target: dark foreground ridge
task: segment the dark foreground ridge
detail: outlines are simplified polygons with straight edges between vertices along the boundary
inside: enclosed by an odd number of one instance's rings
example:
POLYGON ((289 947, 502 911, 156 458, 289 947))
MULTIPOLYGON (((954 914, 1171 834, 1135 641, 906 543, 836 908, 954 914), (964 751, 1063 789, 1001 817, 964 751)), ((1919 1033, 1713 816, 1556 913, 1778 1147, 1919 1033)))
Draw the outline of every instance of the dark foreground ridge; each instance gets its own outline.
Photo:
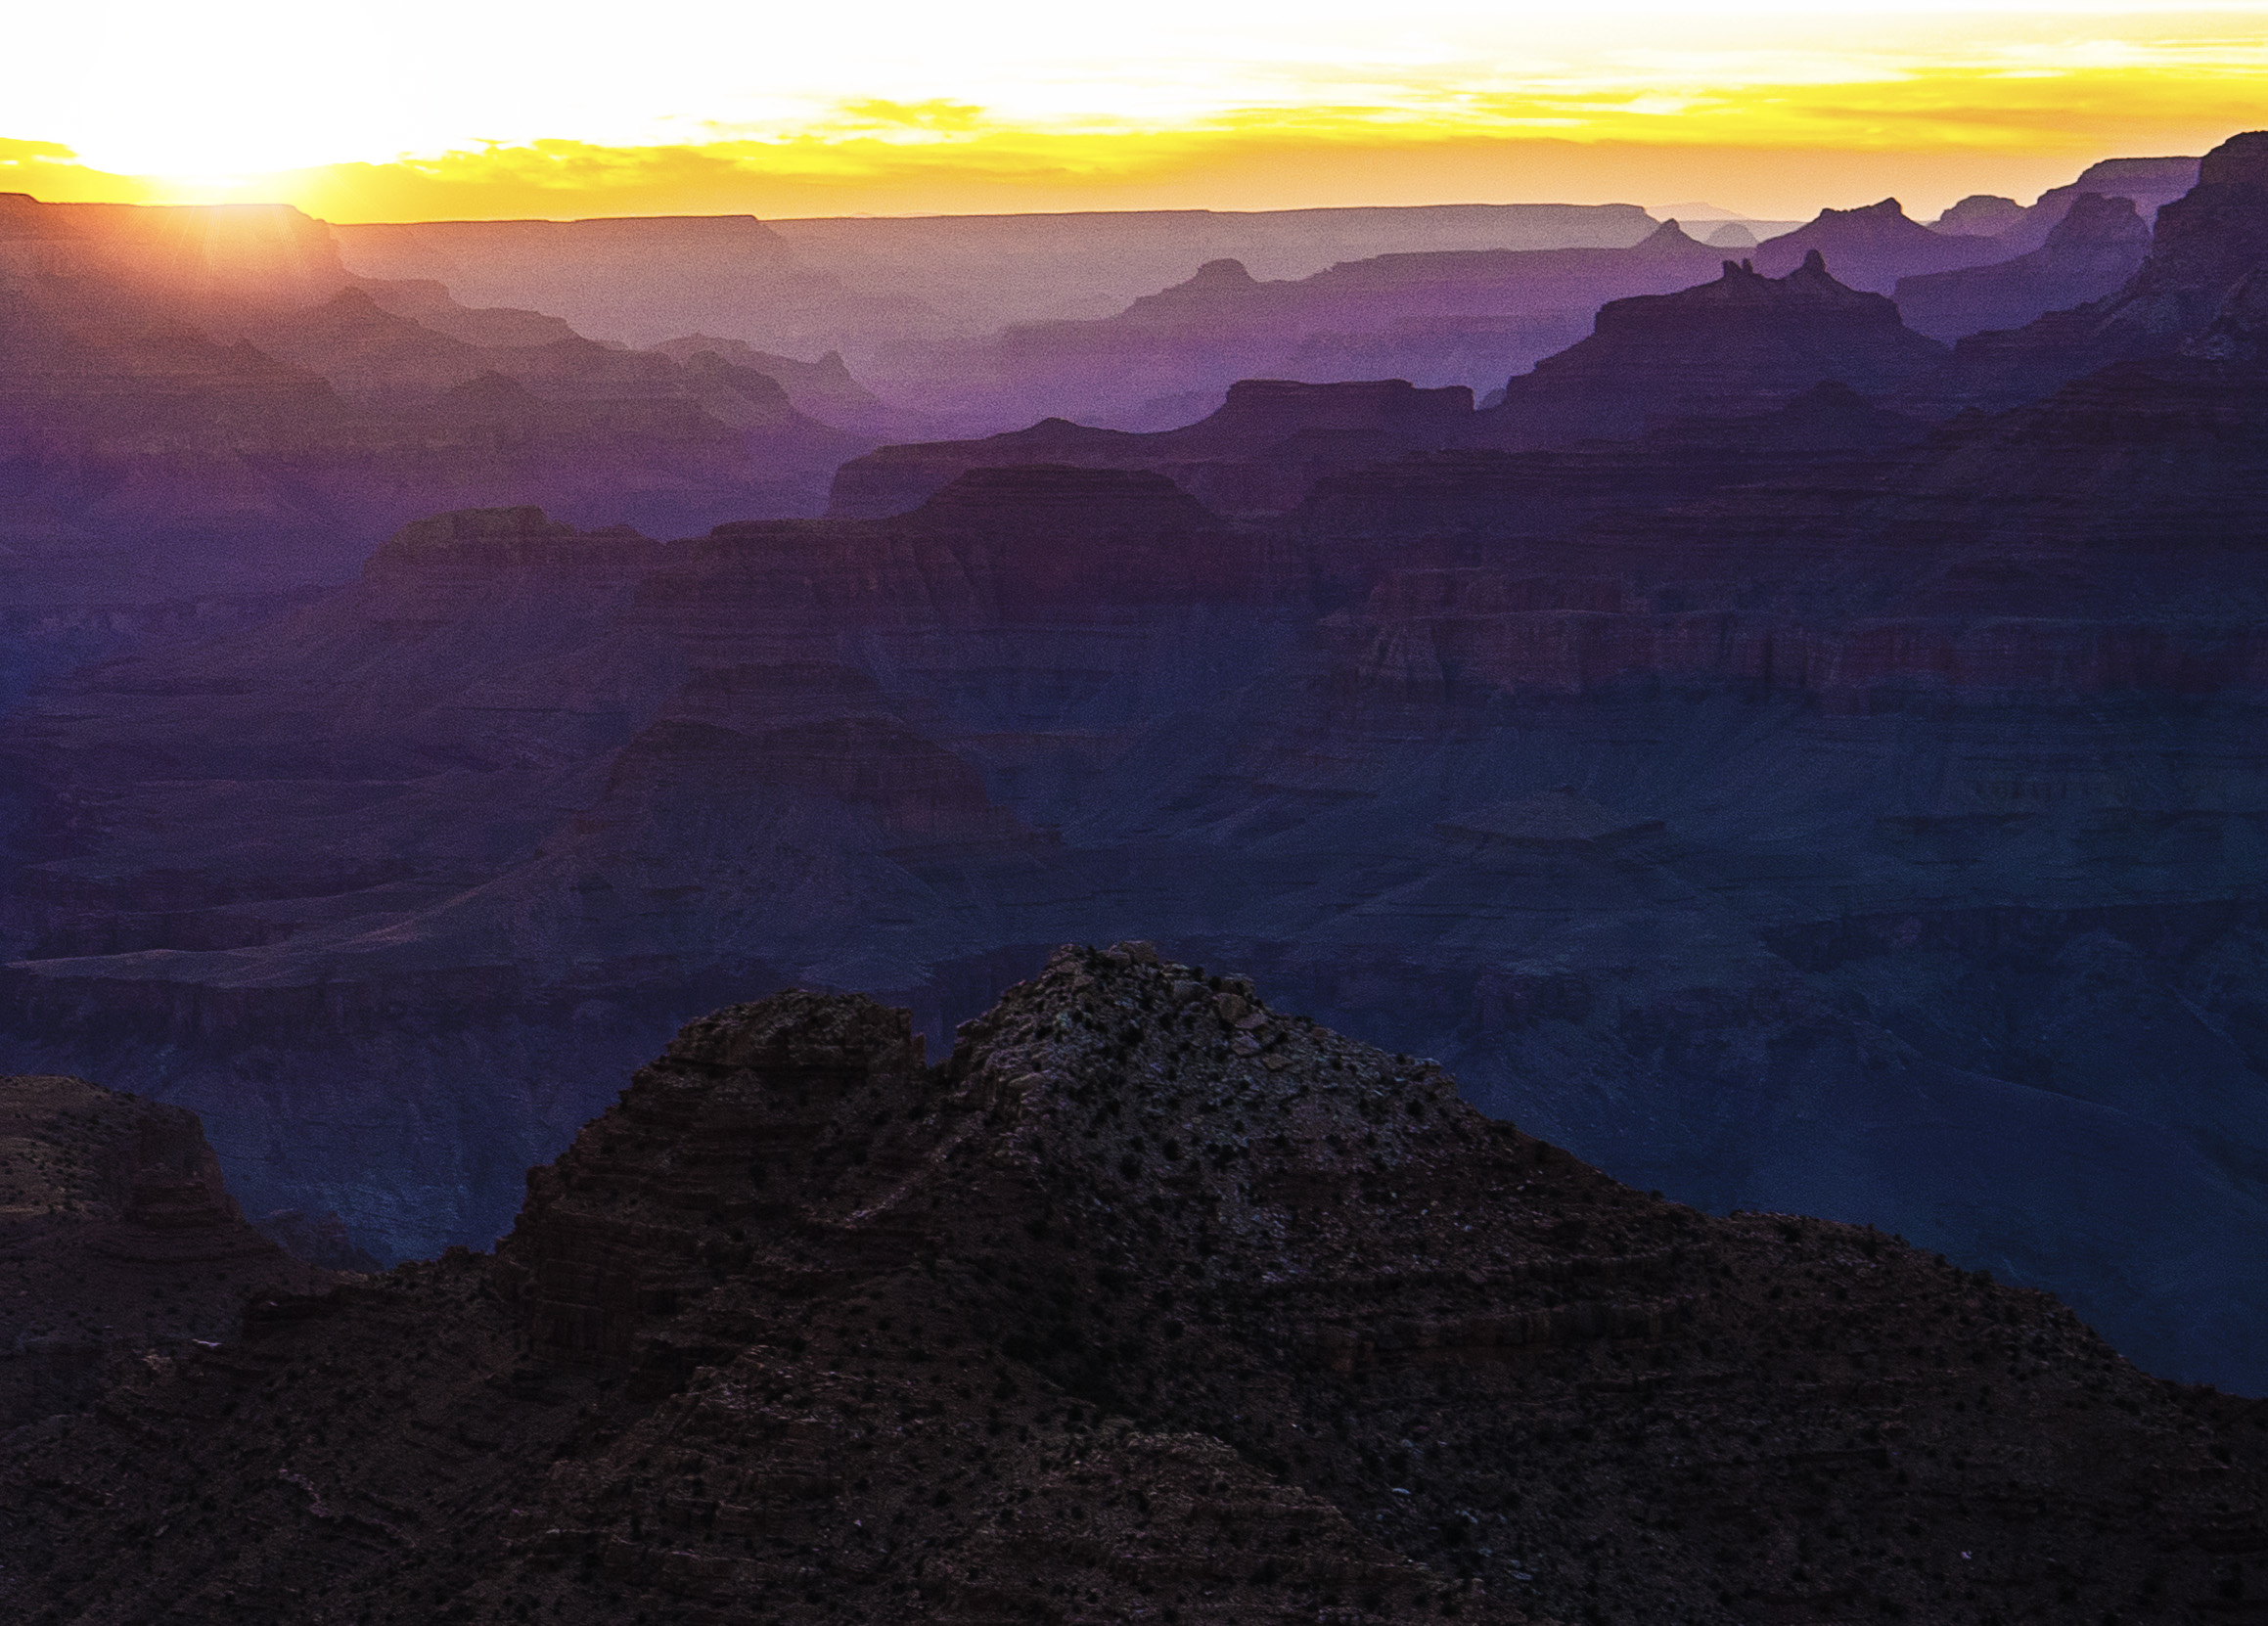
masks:
MULTIPOLYGON (((0 1435, 39 1419, 79 1409, 120 1378, 235 1333, 248 1294, 305 1295, 331 1286, 338 1276, 293 1257, 245 1220, 194 1112, 67 1077, 0 1076, 0 1435)), ((285 1215, 311 1242, 320 1241, 324 1221, 285 1215)))
POLYGON ((492 1259, 460 1250, 316 1297, 263 1303, 239 1341, 113 1387, 93 1409, 0 1440, 0 1615, 48 1622, 552 1621, 1373 1622, 2185 1621, 2242 1616, 2268 1587, 2268 1405, 2160 1382, 2128 1366, 2049 1296, 1995 1287, 1873 1231, 1765 1214, 1717 1219, 1639 1194, 1463 1103, 1437 1066, 1370 1049, 1261 1005, 1251 988, 1127 946, 1062 951, 928 1067, 905 1015, 862 998, 791 992, 693 1022, 557 1163, 531 1172, 526 1208, 492 1259))

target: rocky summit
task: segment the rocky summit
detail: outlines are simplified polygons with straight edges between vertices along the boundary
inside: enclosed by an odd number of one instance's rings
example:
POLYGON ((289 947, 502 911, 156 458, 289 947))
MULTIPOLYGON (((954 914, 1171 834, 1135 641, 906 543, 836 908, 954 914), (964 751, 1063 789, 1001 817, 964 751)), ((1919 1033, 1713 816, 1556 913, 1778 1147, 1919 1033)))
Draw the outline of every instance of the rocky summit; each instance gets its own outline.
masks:
POLYGON ((1061 951, 930 1065, 906 1015, 860 997, 789 992, 694 1021, 550 1167, 492 1258, 462 1250, 317 1295, 257 1300, 240 1337, 119 1381, 90 1410, 7 1435, 0 1463, 0 1613, 40 1622, 755 1621, 2183 1621, 2245 1614, 2268 1578, 2268 1406, 2144 1377, 2046 1294, 2001 1287, 1872 1230, 1750 1212, 1717 1219, 1620 1186, 1552 1146, 1467 1107, 1437 1065, 1358 1045, 1261 1001, 1252 985, 1127 945, 1061 951))

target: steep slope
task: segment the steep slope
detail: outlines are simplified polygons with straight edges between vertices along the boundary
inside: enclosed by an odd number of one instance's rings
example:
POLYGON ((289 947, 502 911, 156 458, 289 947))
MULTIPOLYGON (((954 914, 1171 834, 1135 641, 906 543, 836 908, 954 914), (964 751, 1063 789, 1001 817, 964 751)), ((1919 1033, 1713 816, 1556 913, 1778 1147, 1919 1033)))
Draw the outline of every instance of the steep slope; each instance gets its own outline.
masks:
POLYGON ((2019 328, 2048 312, 2071 308, 2115 293, 2137 272, 2148 253, 2152 233, 2129 200, 2089 193, 2076 198, 2040 248, 2011 259, 1978 267, 1898 279, 1894 295, 1905 323, 1916 331, 1948 342, 1983 331, 2019 328))
POLYGON ((1130 943, 1109 952, 1065 949, 928 1068, 905 1016, 860 998, 785 994, 690 1024, 556 1165, 530 1172, 526 1207, 492 1260, 459 1254, 249 1322, 246 1342, 112 1393, 103 1414, 23 1441, 0 1476, 8 1603, 25 1619, 276 1622, 350 1612, 364 1621, 677 1618, 873 1621, 1433 1619, 2098 1618, 2179 1620, 2248 1598, 2268 1508, 2268 1418, 2249 1404, 2143 1378, 2044 1296, 1996 1287, 1874 1232, 1770 1215, 1714 1220, 1619 1187, 1552 1147, 1464 1107, 1439 1068, 1356 1044, 1130 943))
POLYGON ((0 1077, 0 1434, 59 1413, 75 1413, 129 1371, 166 1371, 175 1359, 235 1332, 244 1303, 256 1294, 319 1292, 337 1278, 288 1256, 245 1222, 194 1113, 61 1077, 0 1077))
POLYGON ((1614 300, 1600 308, 1591 337, 1508 381, 1502 403, 1476 417, 1471 438, 1476 443, 1513 447, 1545 446, 1594 437, 1628 438, 1658 423, 1686 417, 1738 417, 1769 411, 1823 383, 1837 383, 1864 394, 1882 394, 1933 369, 1944 357, 1942 346, 1905 328, 1891 300, 1852 290, 1836 279, 1814 249, 1792 272, 1776 279, 1727 259, 1718 280, 1669 294, 1614 300))

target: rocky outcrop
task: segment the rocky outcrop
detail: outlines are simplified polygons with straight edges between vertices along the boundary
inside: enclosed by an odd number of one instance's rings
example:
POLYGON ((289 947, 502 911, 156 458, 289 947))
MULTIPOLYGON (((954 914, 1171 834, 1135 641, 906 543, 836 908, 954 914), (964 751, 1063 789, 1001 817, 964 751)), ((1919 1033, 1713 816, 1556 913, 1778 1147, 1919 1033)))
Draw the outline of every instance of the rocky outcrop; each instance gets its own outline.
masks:
POLYGON ((1221 408, 1197 423, 1172 430, 1139 435, 1050 419, 1023 430, 978 440, 887 446, 845 463, 836 473, 828 513, 836 518, 872 519, 909 512, 971 470, 1037 465, 1153 471, 1220 511, 1248 513, 1286 510, 1298 502, 1315 479, 1417 448, 1454 443, 1467 433, 1472 420, 1472 391, 1461 387, 1421 390, 1400 380, 1316 384, 1275 380, 1245 380, 1231 386, 1221 408))
POLYGON ((1892 301, 1843 286, 1814 249, 1785 277, 1769 278, 1744 262, 1723 261, 1719 280, 1671 294, 1616 300, 1601 308, 1591 337, 1509 382, 1502 404, 1476 417, 1472 441, 1515 448, 1564 444, 1587 438, 1630 438, 1666 420, 1694 417, 1742 417, 1769 411, 1823 383, 1837 383, 1863 394, 1882 394, 1932 369, 1944 357, 1941 345, 1905 328, 1892 301))
POLYGON ((2041 248, 2008 260, 1973 268, 1899 279, 1894 294, 1904 322, 1918 332, 1948 342, 1984 331, 2019 328, 2050 311, 2065 310, 2103 297, 2123 287, 2140 267, 2150 248, 2151 232, 2129 200, 2089 193, 2075 199, 2041 248))
POLYGON ((193 1112, 62 1077, 0 1077, 0 1431, 82 1407, 136 1365, 160 1370, 200 1340, 233 1334, 242 1305, 258 1293, 317 1291, 337 1278, 290 1258, 246 1223, 193 1112))
POLYGON ((528 1189, 518 1223, 491 1259, 457 1252, 329 1296, 260 1305, 238 1342, 110 1390, 97 1413, 25 1441, 0 1471, 12 1608, 126 1616, 161 1599, 182 1621, 281 1622, 348 1606, 370 1620, 620 1619, 640 1612, 807 1621, 1432 1619, 1502 1621, 1869 1613, 1965 1622, 2049 1611, 2173 1621, 2248 1585, 2268 1505, 2259 1407, 2144 1378, 2047 1296, 1999 1287, 1876 1231, 1774 1214, 1714 1219, 1616 1185, 1550 1144, 1471 1110, 1436 1064, 1353 1044, 1228 978, 1133 944, 1059 952, 930 1065, 905 1015, 860 997, 786 993, 695 1020, 528 1189), (133 1532, 149 1540, 135 1565, 91 1563, 133 1532))

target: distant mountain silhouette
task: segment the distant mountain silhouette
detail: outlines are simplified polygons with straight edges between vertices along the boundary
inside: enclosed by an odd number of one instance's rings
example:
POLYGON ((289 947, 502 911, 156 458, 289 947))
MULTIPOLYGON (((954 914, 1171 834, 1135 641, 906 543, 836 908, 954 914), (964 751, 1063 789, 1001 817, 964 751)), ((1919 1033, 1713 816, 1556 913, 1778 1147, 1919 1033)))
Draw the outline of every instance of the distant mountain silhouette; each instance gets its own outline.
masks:
POLYGON ((2192 157, 2109 158, 2090 165, 2074 182, 2043 193, 2019 220, 1999 228, 1999 234, 2011 248, 2024 252, 2041 246, 2079 197, 2089 193, 2133 201, 2144 223, 2154 223, 2157 209, 2187 193, 2198 182, 2200 159, 2192 157))
POLYGON ((1991 237, 1947 236, 1910 220, 1895 198, 1875 204, 1856 209, 1825 209, 1805 226, 1760 245, 1753 257, 1755 268, 1766 277, 1782 277, 1798 268, 1813 251, 1823 255, 1847 287, 1888 294, 1900 277, 1981 264, 2009 257, 2015 250, 1991 237))
POLYGON ((2139 269, 2151 246, 2151 230, 2128 198, 2108 199, 2093 193, 2080 195, 2041 248, 2011 259, 1966 269, 1900 278, 1894 296, 1906 324, 1917 331, 1948 342, 1981 331, 2018 328, 2048 312, 2083 304, 2116 291, 2139 269))
POLYGON ((2255 279, 2268 264, 2268 132, 2247 132, 2223 143, 2201 159, 2196 186, 2158 209, 2148 255, 2130 279, 2114 293, 2071 309, 2055 311, 2013 331, 1982 333, 1960 341, 1949 364, 1906 392, 1906 403, 1916 409, 1945 414, 1969 406, 2000 408, 2041 398, 2062 385, 2113 363, 2164 359, 2206 344, 2208 333, 2221 330, 2215 343, 2230 354, 2231 336, 2249 326, 2255 279))
POLYGON ((1141 433, 1096 429, 1052 418, 1026 429, 978 440, 887 446, 843 464, 836 475, 828 514, 838 518, 880 518, 914 510, 968 470, 1043 463, 1089 468, 1144 469, 1160 473, 1221 511, 1284 510, 1294 506, 1317 478, 1418 448, 1454 444, 1469 432, 1473 420, 1471 391, 1462 387, 1421 390, 1402 381, 1316 384, 1250 379, 1232 385, 1221 408, 1197 423, 1166 431, 1141 433))
POLYGON ((1423 385, 1471 384, 1555 351, 1582 336, 1602 299, 1680 288, 1714 269, 1722 256, 1690 239, 1673 220, 1631 248, 1400 253, 1344 263, 1297 281, 1260 281, 1235 260, 1214 260, 1181 283, 1139 298, 1109 319, 1025 325, 984 340, 906 353, 895 364, 907 380, 892 392, 935 411, 984 409, 1027 419, 1054 415, 1149 430, 1187 422, 1189 400, 1218 394, 1244 378, 1405 378, 1423 385))
POLYGON ((1943 346, 1905 328, 1892 301, 1879 294, 1855 292, 1831 275, 1819 250, 1811 248, 1785 277, 1769 278, 1746 263, 1725 260, 1718 280, 1674 294, 1614 300, 1600 309, 1592 336, 1509 381, 1502 404, 1475 419, 1475 440, 1501 446, 1540 446, 1590 437, 1631 438, 1657 422, 1686 417, 1734 417, 1771 410, 1824 382, 1839 383, 1864 394, 1882 393, 1931 370, 1944 356, 1943 346))

